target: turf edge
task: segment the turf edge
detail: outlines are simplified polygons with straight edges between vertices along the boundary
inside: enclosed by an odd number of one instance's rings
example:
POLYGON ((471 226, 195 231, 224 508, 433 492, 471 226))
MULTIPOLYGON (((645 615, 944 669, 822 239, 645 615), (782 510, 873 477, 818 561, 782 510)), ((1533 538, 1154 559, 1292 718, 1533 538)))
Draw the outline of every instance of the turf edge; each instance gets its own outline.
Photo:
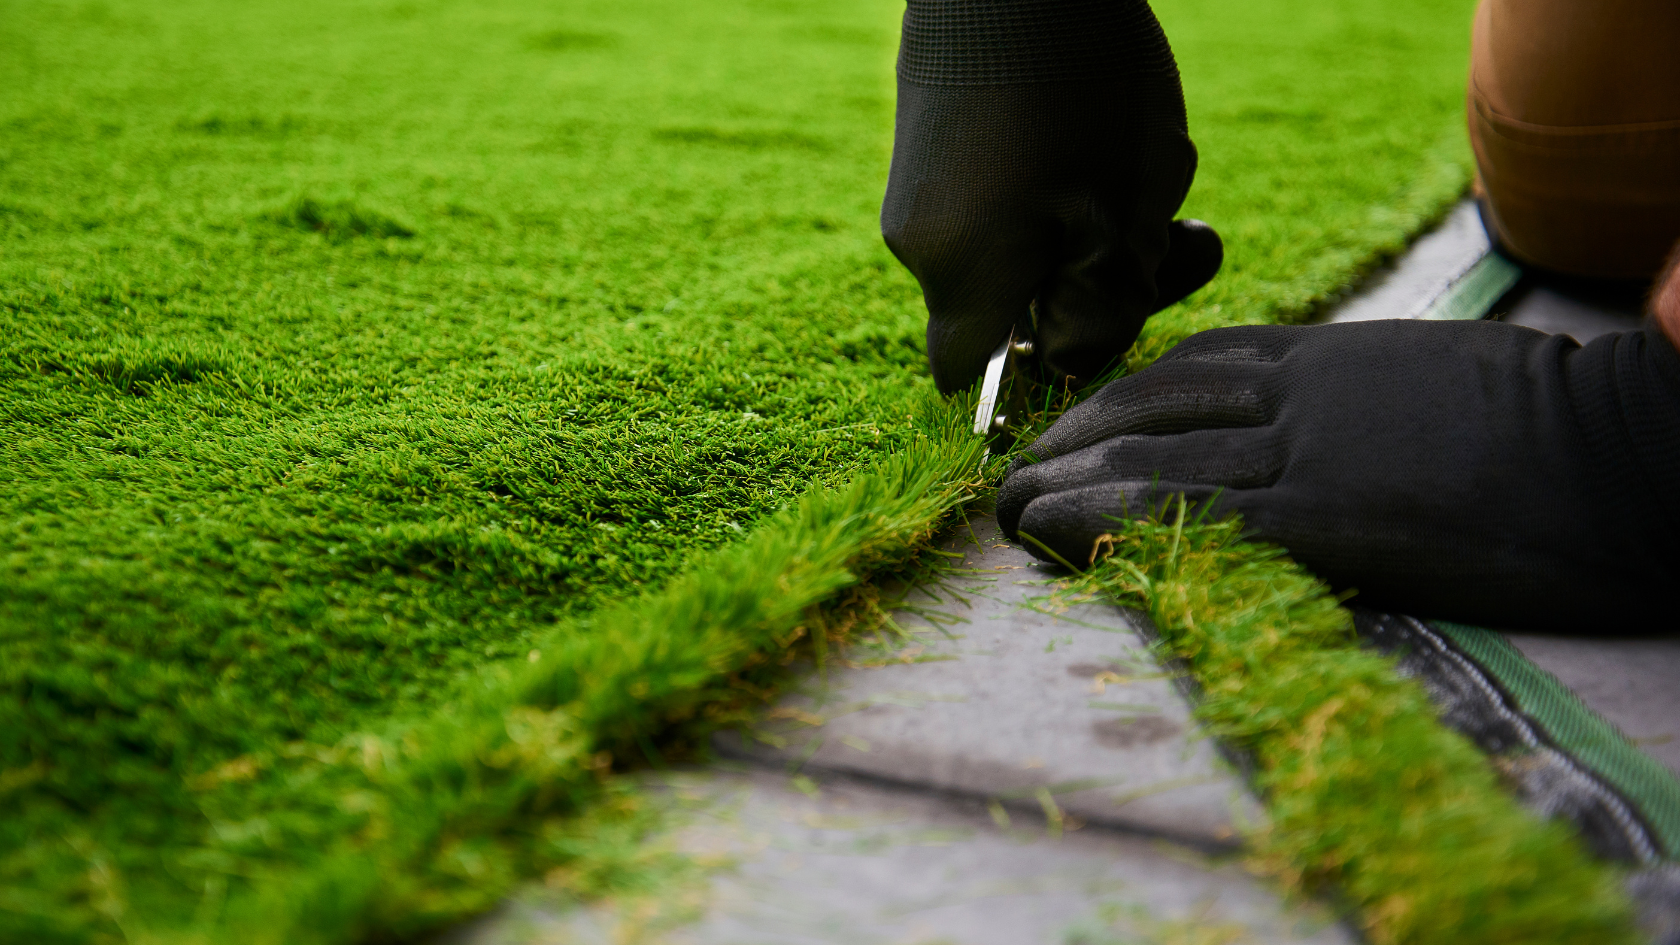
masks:
POLYGON ((589 617, 592 633, 559 627, 518 670, 489 673, 454 705, 432 715, 352 737, 330 748, 296 749, 273 757, 239 759, 203 781, 206 813, 259 806, 270 824, 308 808, 310 823, 336 806, 336 823, 318 850, 248 880, 204 910, 190 928, 143 927, 112 893, 106 913, 129 942, 347 943, 407 940, 496 905, 521 880, 569 858, 567 819, 613 793, 603 788, 615 758, 632 758, 650 747, 649 738, 704 718, 708 705, 729 701, 734 675, 789 647, 811 609, 918 552, 945 521, 980 494, 981 442, 961 428, 970 403, 937 403, 931 397, 911 446, 882 458, 840 487, 815 486, 740 542, 705 556, 666 588, 589 617), (262 768, 282 768, 287 787, 274 796, 256 797, 240 789, 262 768))
POLYGON ((1292 892, 1325 894, 1343 901, 1373 945, 1535 943, 1631 943, 1641 941, 1617 868, 1595 861, 1565 824, 1543 820, 1521 807, 1474 745, 1443 726, 1421 685, 1398 676, 1393 660, 1360 647, 1348 613, 1330 589, 1277 548, 1243 540, 1240 521, 1182 523, 1182 506, 1151 519, 1120 522, 1097 545, 1096 564, 1072 585, 1076 592, 1100 593, 1150 614, 1166 653, 1186 668, 1202 693, 1195 713, 1210 731, 1253 759, 1252 781, 1265 800, 1269 823, 1250 832, 1251 865, 1292 892))

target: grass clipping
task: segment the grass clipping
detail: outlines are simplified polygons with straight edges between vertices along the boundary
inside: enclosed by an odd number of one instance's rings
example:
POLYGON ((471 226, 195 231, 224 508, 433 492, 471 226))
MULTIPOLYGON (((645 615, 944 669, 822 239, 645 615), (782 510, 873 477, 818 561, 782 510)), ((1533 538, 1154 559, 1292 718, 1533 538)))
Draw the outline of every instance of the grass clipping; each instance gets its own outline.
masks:
POLYGON ((1276 548, 1242 540, 1240 521, 1184 523, 1181 506, 1153 519, 1121 522, 1097 544, 1098 562, 1078 581, 1081 589, 1101 592, 1150 613, 1168 656, 1182 662, 1202 690, 1197 715, 1212 732, 1252 757, 1254 783, 1265 799, 1270 819, 1250 840, 1260 869, 1296 892, 1331 892, 1354 909, 1372 943, 1609 943, 1639 941, 1615 869, 1591 861, 1565 825, 1542 821, 1519 805, 1475 746, 1444 727, 1421 686, 1397 676, 1392 660, 1361 648, 1346 610, 1322 583, 1276 548))

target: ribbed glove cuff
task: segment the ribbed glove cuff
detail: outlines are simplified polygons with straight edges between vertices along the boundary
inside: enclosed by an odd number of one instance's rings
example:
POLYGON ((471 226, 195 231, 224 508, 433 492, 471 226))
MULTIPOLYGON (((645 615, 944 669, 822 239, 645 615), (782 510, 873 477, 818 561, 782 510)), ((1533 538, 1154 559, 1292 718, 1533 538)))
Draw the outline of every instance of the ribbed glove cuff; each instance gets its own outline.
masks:
POLYGON ((1625 524, 1666 543, 1670 552, 1680 540, 1680 355, 1653 324, 1644 330, 1600 337, 1575 354, 1569 373, 1572 401, 1593 455, 1614 458, 1596 467, 1626 470, 1621 482, 1602 484, 1608 488, 1626 489, 1638 521, 1625 524))
POLYGON ((908 0, 897 72, 901 81, 928 87, 1019 85, 1142 74, 1176 74, 1176 66, 1164 34, 1145 0, 908 0))

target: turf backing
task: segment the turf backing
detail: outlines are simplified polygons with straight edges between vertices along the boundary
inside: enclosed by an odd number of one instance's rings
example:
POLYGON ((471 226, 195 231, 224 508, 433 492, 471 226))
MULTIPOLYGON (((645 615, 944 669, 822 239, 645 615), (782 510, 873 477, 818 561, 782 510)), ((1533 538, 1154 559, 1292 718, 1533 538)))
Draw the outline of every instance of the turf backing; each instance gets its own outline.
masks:
MULTIPOLYGON (((718 4, 420 0, 220 4, 0 0, 0 749, 0 930, 41 940, 90 941, 197 923, 211 938, 263 925, 223 926, 229 888, 275 903, 314 903, 312 934, 347 941, 415 899, 356 886, 315 860, 341 843, 369 845, 382 871, 433 873, 439 822, 469 840, 520 821, 523 799, 477 821, 380 822, 365 786, 329 792, 305 764, 396 726, 405 731, 560 638, 590 654, 630 643, 598 609, 662 587, 764 522, 810 483, 839 485, 873 458, 910 447, 924 380, 919 293, 881 246, 875 220, 890 146, 895 5, 871 0, 718 4), (340 911, 319 906, 332 889, 350 889, 340 911), (205 801, 231 784, 242 801, 205 801)), ((1171 0, 1157 6, 1179 55, 1202 165, 1187 212, 1216 223, 1230 247, 1226 271, 1210 289, 1151 324, 1138 360, 1197 327, 1302 317, 1441 210, 1467 179, 1459 118, 1469 2, 1171 0)), ((482 904, 472 896, 414 907, 418 928, 482 904)), ((718 631, 719 658, 753 633, 748 622, 718 631)))

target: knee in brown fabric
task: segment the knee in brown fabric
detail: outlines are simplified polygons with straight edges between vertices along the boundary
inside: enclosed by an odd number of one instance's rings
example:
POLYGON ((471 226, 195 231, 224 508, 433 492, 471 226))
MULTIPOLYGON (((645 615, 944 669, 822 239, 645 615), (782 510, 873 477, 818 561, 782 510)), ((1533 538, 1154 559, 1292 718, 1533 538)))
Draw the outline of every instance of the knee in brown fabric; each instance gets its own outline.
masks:
POLYGON ((1579 276, 1650 279, 1680 235, 1680 4, 1670 0, 1483 0, 1475 20, 1467 112, 1488 221, 1506 250, 1526 263, 1579 276))

